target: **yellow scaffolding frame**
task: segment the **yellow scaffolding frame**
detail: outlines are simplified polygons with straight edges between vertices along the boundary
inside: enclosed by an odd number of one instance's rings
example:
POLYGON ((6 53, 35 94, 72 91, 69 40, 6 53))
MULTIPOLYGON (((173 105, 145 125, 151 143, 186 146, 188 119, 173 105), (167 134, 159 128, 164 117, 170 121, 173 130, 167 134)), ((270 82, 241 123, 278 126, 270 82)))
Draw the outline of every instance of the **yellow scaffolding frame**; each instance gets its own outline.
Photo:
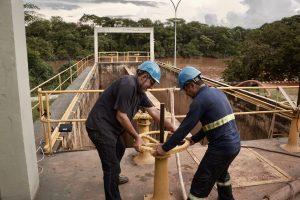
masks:
MULTIPOLYGON (((79 94, 86 93, 101 93, 105 90, 82 90, 84 89, 76 90, 54 91, 50 90, 46 91, 38 90, 40 101, 45 95, 46 103, 45 101, 46 107, 46 116, 40 111, 41 122, 46 125, 44 136, 46 144, 44 148, 46 153, 54 153, 52 148, 59 135, 57 128, 52 132, 55 134, 51 134, 51 123, 55 123, 76 122, 85 122, 87 119, 67 119, 66 116, 68 116, 79 97, 79 94), (49 104, 49 94, 62 94, 65 93, 75 93, 76 95, 70 105, 61 119, 57 120, 51 119, 50 115, 49 104)), ((293 114, 295 110, 291 109, 273 109, 275 110, 259 111, 239 112, 233 113, 236 115, 245 115, 255 114, 278 113, 286 113, 293 114)), ((179 91, 179 88, 157 88, 153 89, 150 89, 147 91, 152 92, 179 91)), ((249 88, 251 87, 234 87, 224 88, 220 87, 220 89, 242 89, 249 88)), ((185 117, 185 115, 175 115, 175 118, 181 118, 185 117)), ((42 111, 44 110, 43 103, 40 103, 40 110, 42 111)), ((291 128, 290 134, 293 134, 294 128, 291 128)), ((295 139, 293 135, 293 144, 295 139)), ((274 87, 266 87, 269 88, 276 88, 274 87)), ((171 117, 170 115, 166 117, 171 117)))

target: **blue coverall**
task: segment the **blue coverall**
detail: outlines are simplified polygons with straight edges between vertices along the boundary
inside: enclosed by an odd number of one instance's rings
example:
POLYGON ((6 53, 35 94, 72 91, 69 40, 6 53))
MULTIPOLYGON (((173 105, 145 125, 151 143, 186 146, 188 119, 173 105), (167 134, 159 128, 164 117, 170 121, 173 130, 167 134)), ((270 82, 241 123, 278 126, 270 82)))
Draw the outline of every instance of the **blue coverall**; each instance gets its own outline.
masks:
POLYGON ((202 125, 202 129, 191 138, 194 142, 198 142, 206 136, 208 141, 208 148, 194 176, 190 191, 190 199, 205 198, 208 196, 214 185, 217 181, 219 199, 229 200, 233 199, 232 191, 230 181, 230 177, 228 171, 229 166, 240 151, 240 136, 234 118, 233 112, 230 104, 225 94, 221 90, 211 87, 205 85, 199 89, 190 106, 189 111, 179 127, 169 139, 164 143, 162 147, 165 151, 169 151, 181 142, 186 136, 196 125, 200 121, 202 125))

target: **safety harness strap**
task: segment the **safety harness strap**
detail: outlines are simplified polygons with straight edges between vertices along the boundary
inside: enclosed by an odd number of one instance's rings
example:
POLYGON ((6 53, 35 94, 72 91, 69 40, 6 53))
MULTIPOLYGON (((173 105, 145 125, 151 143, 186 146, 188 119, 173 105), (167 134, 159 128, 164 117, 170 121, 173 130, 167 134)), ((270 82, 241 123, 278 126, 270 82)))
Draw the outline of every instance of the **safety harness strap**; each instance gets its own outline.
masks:
POLYGON ((205 132, 216 128, 227 123, 228 122, 235 119, 235 118, 234 114, 231 114, 227 115, 224 117, 218 120, 208 124, 204 126, 203 126, 202 130, 203 128, 203 132, 204 130, 205 132))
POLYGON ((188 197, 189 200, 206 200, 206 198, 200 198, 195 196, 190 193, 188 197))

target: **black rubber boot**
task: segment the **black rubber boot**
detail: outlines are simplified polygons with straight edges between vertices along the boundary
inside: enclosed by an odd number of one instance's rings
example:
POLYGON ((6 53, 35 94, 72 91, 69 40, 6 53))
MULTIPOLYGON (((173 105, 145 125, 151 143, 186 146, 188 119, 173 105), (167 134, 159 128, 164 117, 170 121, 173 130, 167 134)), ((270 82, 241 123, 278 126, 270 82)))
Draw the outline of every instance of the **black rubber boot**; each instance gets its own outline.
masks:
POLYGON ((218 191, 218 200, 234 200, 234 198, 232 194, 232 187, 231 185, 225 186, 221 186, 217 185, 218 191))

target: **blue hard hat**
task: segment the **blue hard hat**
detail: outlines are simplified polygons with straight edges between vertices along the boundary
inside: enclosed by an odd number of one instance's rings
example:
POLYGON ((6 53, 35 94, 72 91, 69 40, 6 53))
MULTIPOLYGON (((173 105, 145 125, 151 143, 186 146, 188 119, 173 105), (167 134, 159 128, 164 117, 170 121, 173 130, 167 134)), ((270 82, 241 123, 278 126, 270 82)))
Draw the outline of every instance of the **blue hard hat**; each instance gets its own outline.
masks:
POLYGON ((138 70, 144 71, 148 73, 159 85, 160 81, 161 74, 159 66, 154 62, 152 61, 146 61, 144 62, 140 65, 138 66, 138 70))
POLYGON ((183 89, 184 86, 187 81, 190 81, 199 76, 201 76, 201 72, 195 68, 190 66, 185 66, 187 67, 184 67, 181 71, 178 76, 178 82, 180 89, 183 89))

